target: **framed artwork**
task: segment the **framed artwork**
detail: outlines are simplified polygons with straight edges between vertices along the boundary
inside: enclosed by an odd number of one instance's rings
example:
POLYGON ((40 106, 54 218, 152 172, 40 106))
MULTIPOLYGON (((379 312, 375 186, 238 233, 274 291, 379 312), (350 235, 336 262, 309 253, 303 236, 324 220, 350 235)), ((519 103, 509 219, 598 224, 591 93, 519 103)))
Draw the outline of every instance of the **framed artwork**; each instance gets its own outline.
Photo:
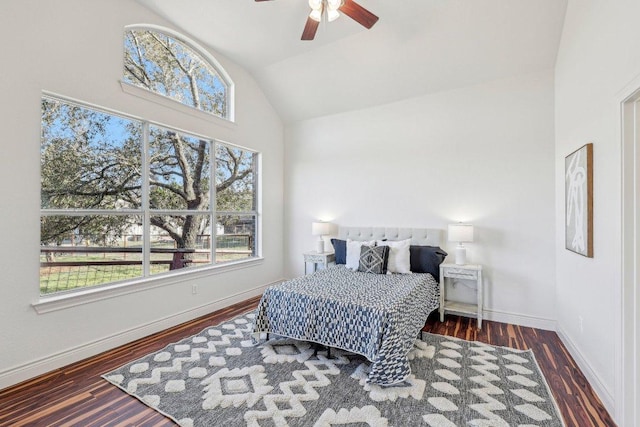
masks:
POLYGON ((565 245, 566 249, 589 258, 593 258, 593 144, 589 143, 565 157, 565 245))

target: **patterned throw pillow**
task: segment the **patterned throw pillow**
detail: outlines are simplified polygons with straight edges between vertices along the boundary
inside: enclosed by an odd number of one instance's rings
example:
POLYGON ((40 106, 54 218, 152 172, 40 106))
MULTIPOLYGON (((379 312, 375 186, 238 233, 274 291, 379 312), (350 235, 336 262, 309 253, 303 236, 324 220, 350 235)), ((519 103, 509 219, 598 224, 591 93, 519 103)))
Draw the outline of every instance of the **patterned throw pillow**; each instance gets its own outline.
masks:
POLYGON ((363 272, 379 274, 387 274, 387 269, 389 254, 389 246, 373 246, 363 245, 361 248, 358 271, 363 272))
POLYGON ((347 239, 346 244, 346 262, 345 266, 350 269, 354 271, 358 271, 359 265, 359 260, 361 252, 361 247, 364 245, 371 246, 375 246, 375 240, 367 241, 362 241, 347 239))

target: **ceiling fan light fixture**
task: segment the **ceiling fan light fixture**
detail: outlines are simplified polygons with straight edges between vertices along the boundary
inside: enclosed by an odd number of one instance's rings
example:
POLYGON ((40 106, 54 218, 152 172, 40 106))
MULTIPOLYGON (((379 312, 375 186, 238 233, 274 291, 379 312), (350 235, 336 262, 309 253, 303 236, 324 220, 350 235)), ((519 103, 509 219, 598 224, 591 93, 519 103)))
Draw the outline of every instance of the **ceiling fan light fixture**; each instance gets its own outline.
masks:
POLYGON ((337 19, 340 15, 340 14, 337 10, 329 8, 327 12, 327 21, 330 22, 331 22, 337 19))
POLYGON ((337 11, 338 8, 342 6, 342 0, 326 0, 327 2, 328 9, 331 10, 337 11))
POLYGON ((322 9, 313 9, 309 15, 309 19, 310 18, 315 21, 320 22, 322 18, 322 9))
POLYGON ((308 2, 311 9, 315 11, 317 10, 321 11, 322 9, 322 0, 309 0, 308 2))

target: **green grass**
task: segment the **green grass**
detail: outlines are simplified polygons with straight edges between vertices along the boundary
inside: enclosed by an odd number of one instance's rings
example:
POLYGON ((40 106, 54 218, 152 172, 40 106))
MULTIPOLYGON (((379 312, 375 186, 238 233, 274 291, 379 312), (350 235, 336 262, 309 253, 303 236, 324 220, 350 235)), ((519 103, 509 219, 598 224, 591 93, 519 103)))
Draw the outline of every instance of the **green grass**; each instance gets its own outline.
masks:
POLYGON ((40 294, 46 294, 84 287, 88 287, 113 282, 141 277, 142 273, 141 266, 134 265, 132 266, 91 266, 65 267, 41 268, 40 281, 40 294))
MULTIPOLYGON (((125 281, 142 277, 142 265, 118 265, 112 266, 84 265, 69 267, 40 267, 40 293, 44 295, 69 290, 106 284, 121 281, 125 281)), ((56 256, 56 260, 62 262, 76 262, 81 263, 107 261, 118 261, 122 260, 141 261, 142 254, 104 254, 71 255, 63 254, 56 256)), ((225 262, 247 258, 247 254, 238 254, 216 253, 217 263, 225 262)), ((151 275, 169 271, 169 265, 164 264, 158 265, 151 264, 151 275)), ((153 260, 171 260, 173 255, 154 254, 153 260)), ((41 255, 41 262, 46 262, 46 258, 41 255)), ((237 250, 242 250, 246 247, 237 247, 237 250)), ((196 264, 200 267, 205 264, 196 264)))

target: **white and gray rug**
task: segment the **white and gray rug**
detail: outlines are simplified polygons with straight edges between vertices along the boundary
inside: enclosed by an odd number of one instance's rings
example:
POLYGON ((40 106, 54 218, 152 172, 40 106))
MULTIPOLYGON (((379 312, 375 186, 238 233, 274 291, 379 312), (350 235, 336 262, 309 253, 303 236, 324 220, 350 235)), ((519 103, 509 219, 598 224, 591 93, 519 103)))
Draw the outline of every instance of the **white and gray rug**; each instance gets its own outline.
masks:
POLYGON ((522 351, 425 333, 422 340, 417 340, 410 354, 412 373, 404 384, 384 388, 366 383, 369 362, 364 357, 333 349, 329 360, 323 350, 315 356, 310 344, 289 339, 275 338, 254 347, 249 336, 253 313, 249 313, 171 345, 104 375, 105 379, 183 426, 348 426, 352 427, 413 426, 447 427, 464 426, 538 426, 551 427, 564 425, 547 385, 531 351, 522 351))

